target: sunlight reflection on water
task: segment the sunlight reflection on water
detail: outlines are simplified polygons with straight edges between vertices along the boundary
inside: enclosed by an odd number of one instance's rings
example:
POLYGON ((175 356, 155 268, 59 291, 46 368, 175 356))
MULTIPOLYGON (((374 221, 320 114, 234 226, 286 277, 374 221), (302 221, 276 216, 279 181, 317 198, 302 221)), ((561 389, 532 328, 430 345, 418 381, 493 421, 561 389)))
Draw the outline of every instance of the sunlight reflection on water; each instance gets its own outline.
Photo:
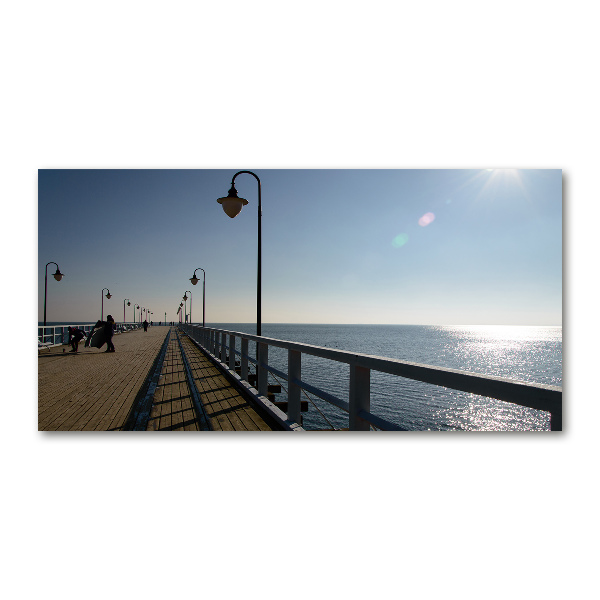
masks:
MULTIPOLYGON (((562 386, 562 327, 483 327, 372 325, 293 325, 263 324, 263 334, 268 337, 404 360, 518 380, 558 386, 562 386)), ((371 372, 371 412, 412 430, 514 431, 525 430, 548 430, 550 426, 549 413, 523 407, 500 401, 377 372, 371 372)), ((348 401, 348 366, 309 356, 302 356, 302 379, 344 400, 348 401)), ((349 426, 347 414, 317 398, 315 404, 337 428, 349 426)), ((329 426, 312 406, 308 413, 304 413, 304 426, 310 430, 329 426)), ((269 353, 269 363, 287 373, 287 351, 273 348, 269 353)), ((222 328, 254 333, 254 326, 235 325, 222 328)))

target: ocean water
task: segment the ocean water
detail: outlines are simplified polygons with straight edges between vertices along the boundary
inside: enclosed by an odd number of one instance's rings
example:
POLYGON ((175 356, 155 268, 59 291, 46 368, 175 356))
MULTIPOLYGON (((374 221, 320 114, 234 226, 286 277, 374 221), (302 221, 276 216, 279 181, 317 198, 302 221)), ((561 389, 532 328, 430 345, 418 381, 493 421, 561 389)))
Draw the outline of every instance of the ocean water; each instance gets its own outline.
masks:
MULTIPOLYGON (((460 326, 263 324, 263 336, 461 370, 522 381, 562 386, 562 327, 512 326, 460 326)), ((525 431, 550 429, 549 413, 496 400, 377 372, 371 372, 371 412, 411 430, 525 431)), ((347 401, 349 390, 349 366, 309 356, 302 356, 302 380, 347 401)), ((343 428, 348 426, 348 414, 322 400, 311 396, 315 406, 309 404, 309 412, 303 414, 305 429, 343 428)), ((269 363, 287 373, 287 350, 269 348, 269 363)), ((213 327, 255 334, 256 324, 206 324, 213 327)), ((277 399, 286 399, 283 392, 277 399)))
MULTIPOLYGON (((562 327, 513 326, 463 326, 263 324, 263 336, 268 337, 473 372, 479 374, 504 377, 515 380, 558 386, 562 386, 562 327)), ((371 412, 411 430, 526 431, 551 429, 548 413, 500 401, 377 372, 371 372, 371 412)), ((349 366, 305 355, 302 359, 302 379, 347 402, 349 390, 349 366)), ((309 411, 303 415, 305 429, 343 428, 348 426, 348 414, 316 397, 309 395, 314 405, 309 402, 309 411)), ((287 350, 269 348, 269 364, 287 373, 287 350)), ((256 334, 256 324, 210 323, 206 326, 256 334)), ((285 400, 285 392, 277 396, 277 400, 285 400)), ((250 355, 255 355, 254 345, 250 344, 250 355)), ((60 322, 47 325, 65 325, 60 322)))

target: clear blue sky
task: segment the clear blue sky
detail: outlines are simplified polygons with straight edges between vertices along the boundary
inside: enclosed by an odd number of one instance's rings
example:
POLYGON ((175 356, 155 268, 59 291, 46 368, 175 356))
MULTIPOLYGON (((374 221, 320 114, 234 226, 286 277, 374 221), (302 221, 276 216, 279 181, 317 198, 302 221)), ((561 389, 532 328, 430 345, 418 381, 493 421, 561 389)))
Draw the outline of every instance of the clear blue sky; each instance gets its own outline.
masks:
MULTIPOLYGON (((44 267, 48 261, 56 261, 65 276, 59 284, 51 276, 55 265, 49 265, 47 321, 94 321, 100 317, 102 288, 109 288, 113 298, 104 300, 104 312, 122 321, 124 298, 152 310, 154 320, 177 320, 176 311, 186 289, 193 292, 193 321, 202 321, 202 287, 188 281, 197 266, 206 270, 206 322, 254 322, 256 317, 257 183, 249 174, 236 177, 238 193, 250 202, 235 219, 230 219, 215 200, 226 195, 236 170, 254 170, 262 182, 263 296, 263 322, 346 323, 560 325, 562 321, 562 175, 560 170, 255 170, 242 164, 239 169, 207 170, 39 170, 38 183, 38 319, 43 321, 44 267)), ((130 321, 134 314, 129 306, 126 315, 130 321)))

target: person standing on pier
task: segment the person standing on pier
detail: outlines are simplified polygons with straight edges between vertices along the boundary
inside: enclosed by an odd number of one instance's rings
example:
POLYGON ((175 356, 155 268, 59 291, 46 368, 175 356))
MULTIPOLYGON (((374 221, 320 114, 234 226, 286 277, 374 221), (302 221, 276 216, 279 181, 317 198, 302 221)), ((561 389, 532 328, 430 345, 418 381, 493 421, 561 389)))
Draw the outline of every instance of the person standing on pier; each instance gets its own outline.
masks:
POLYGON ((78 345, 81 340, 85 337, 85 333, 82 329, 68 326, 69 336, 69 342, 73 348, 68 352, 78 352, 78 345))
POLYGON ((144 320, 143 324, 144 330, 144 332, 147 332, 148 327, 148 323, 147 320, 144 320))
POLYGON ((114 333, 115 322, 112 316, 108 314, 105 328, 105 332, 107 348, 106 352, 115 352, 114 346, 112 342, 112 338, 114 333))

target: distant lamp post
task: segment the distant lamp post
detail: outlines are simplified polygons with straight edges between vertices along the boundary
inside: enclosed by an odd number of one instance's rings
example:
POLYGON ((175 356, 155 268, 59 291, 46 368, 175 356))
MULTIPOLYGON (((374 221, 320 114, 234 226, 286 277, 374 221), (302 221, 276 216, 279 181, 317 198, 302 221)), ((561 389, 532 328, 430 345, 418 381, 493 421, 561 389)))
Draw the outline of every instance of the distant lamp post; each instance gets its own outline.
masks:
POLYGON ((124 317, 123 321, 125 324, 126 320, 125 306, 125 302, 127 302, 127 306, 130 306, 131 304, 129 299, 124 299, 124 317))
POLYGON ((44 326, 46 326, 46 314, 47 292, 47 268, 49 264, 54 264, 57 266, 57 270, 53 275, 55 279, 60 282, 64 274, 61 273, 57 263, 51 261, 46 264, 45 271, 45 287, 44 310, 44 326))
POLYGON ((140 307, 134 303, 134 312, 133 319, 134 323, 136 322, 135 319, 135 311, 136 307, 138 310, 140 307))
POLYGON ((202 270, 204 275, 203 282, 203 327, 205 327, 205 273, 204 269, 200 268, 199 268, 194 271, 193 277, 189 279, 193 285, 197 284, 199 280, 196 276, 196 272, 198 269, 202 270))
POLYGON ((227 197, 220 198, 216 201, 221 204, 225 212, 230 218, 234 218, 249 201, 238 197, 234 184, 236 177, 243 173, 251 175, 257 180, 258 184, 258 259, 257 282, 257 335, 261 336, 261 243, 261 219, 262 215, 261 200, 261 185, 259 177, 254 173, 250 171, 239 171, 233 176, 230 189, 227 197))
POLYGON ((187 299, 187 293, 191 294, 190 295, 190 311, 189 315, 190 315, 189 319, 190 325, 192 322, 192 292, 188 290, 186 290, 186 291, 183 298, 185 302, 187 299))
POLYGON ((101 319, 103 322, 103 303, 104 295, 103 293, 105 289, 107 291, 106 298, 109 299, 112 297, 108 288, 103 288, 101 294, 102 305, 101 306, 101 319))

